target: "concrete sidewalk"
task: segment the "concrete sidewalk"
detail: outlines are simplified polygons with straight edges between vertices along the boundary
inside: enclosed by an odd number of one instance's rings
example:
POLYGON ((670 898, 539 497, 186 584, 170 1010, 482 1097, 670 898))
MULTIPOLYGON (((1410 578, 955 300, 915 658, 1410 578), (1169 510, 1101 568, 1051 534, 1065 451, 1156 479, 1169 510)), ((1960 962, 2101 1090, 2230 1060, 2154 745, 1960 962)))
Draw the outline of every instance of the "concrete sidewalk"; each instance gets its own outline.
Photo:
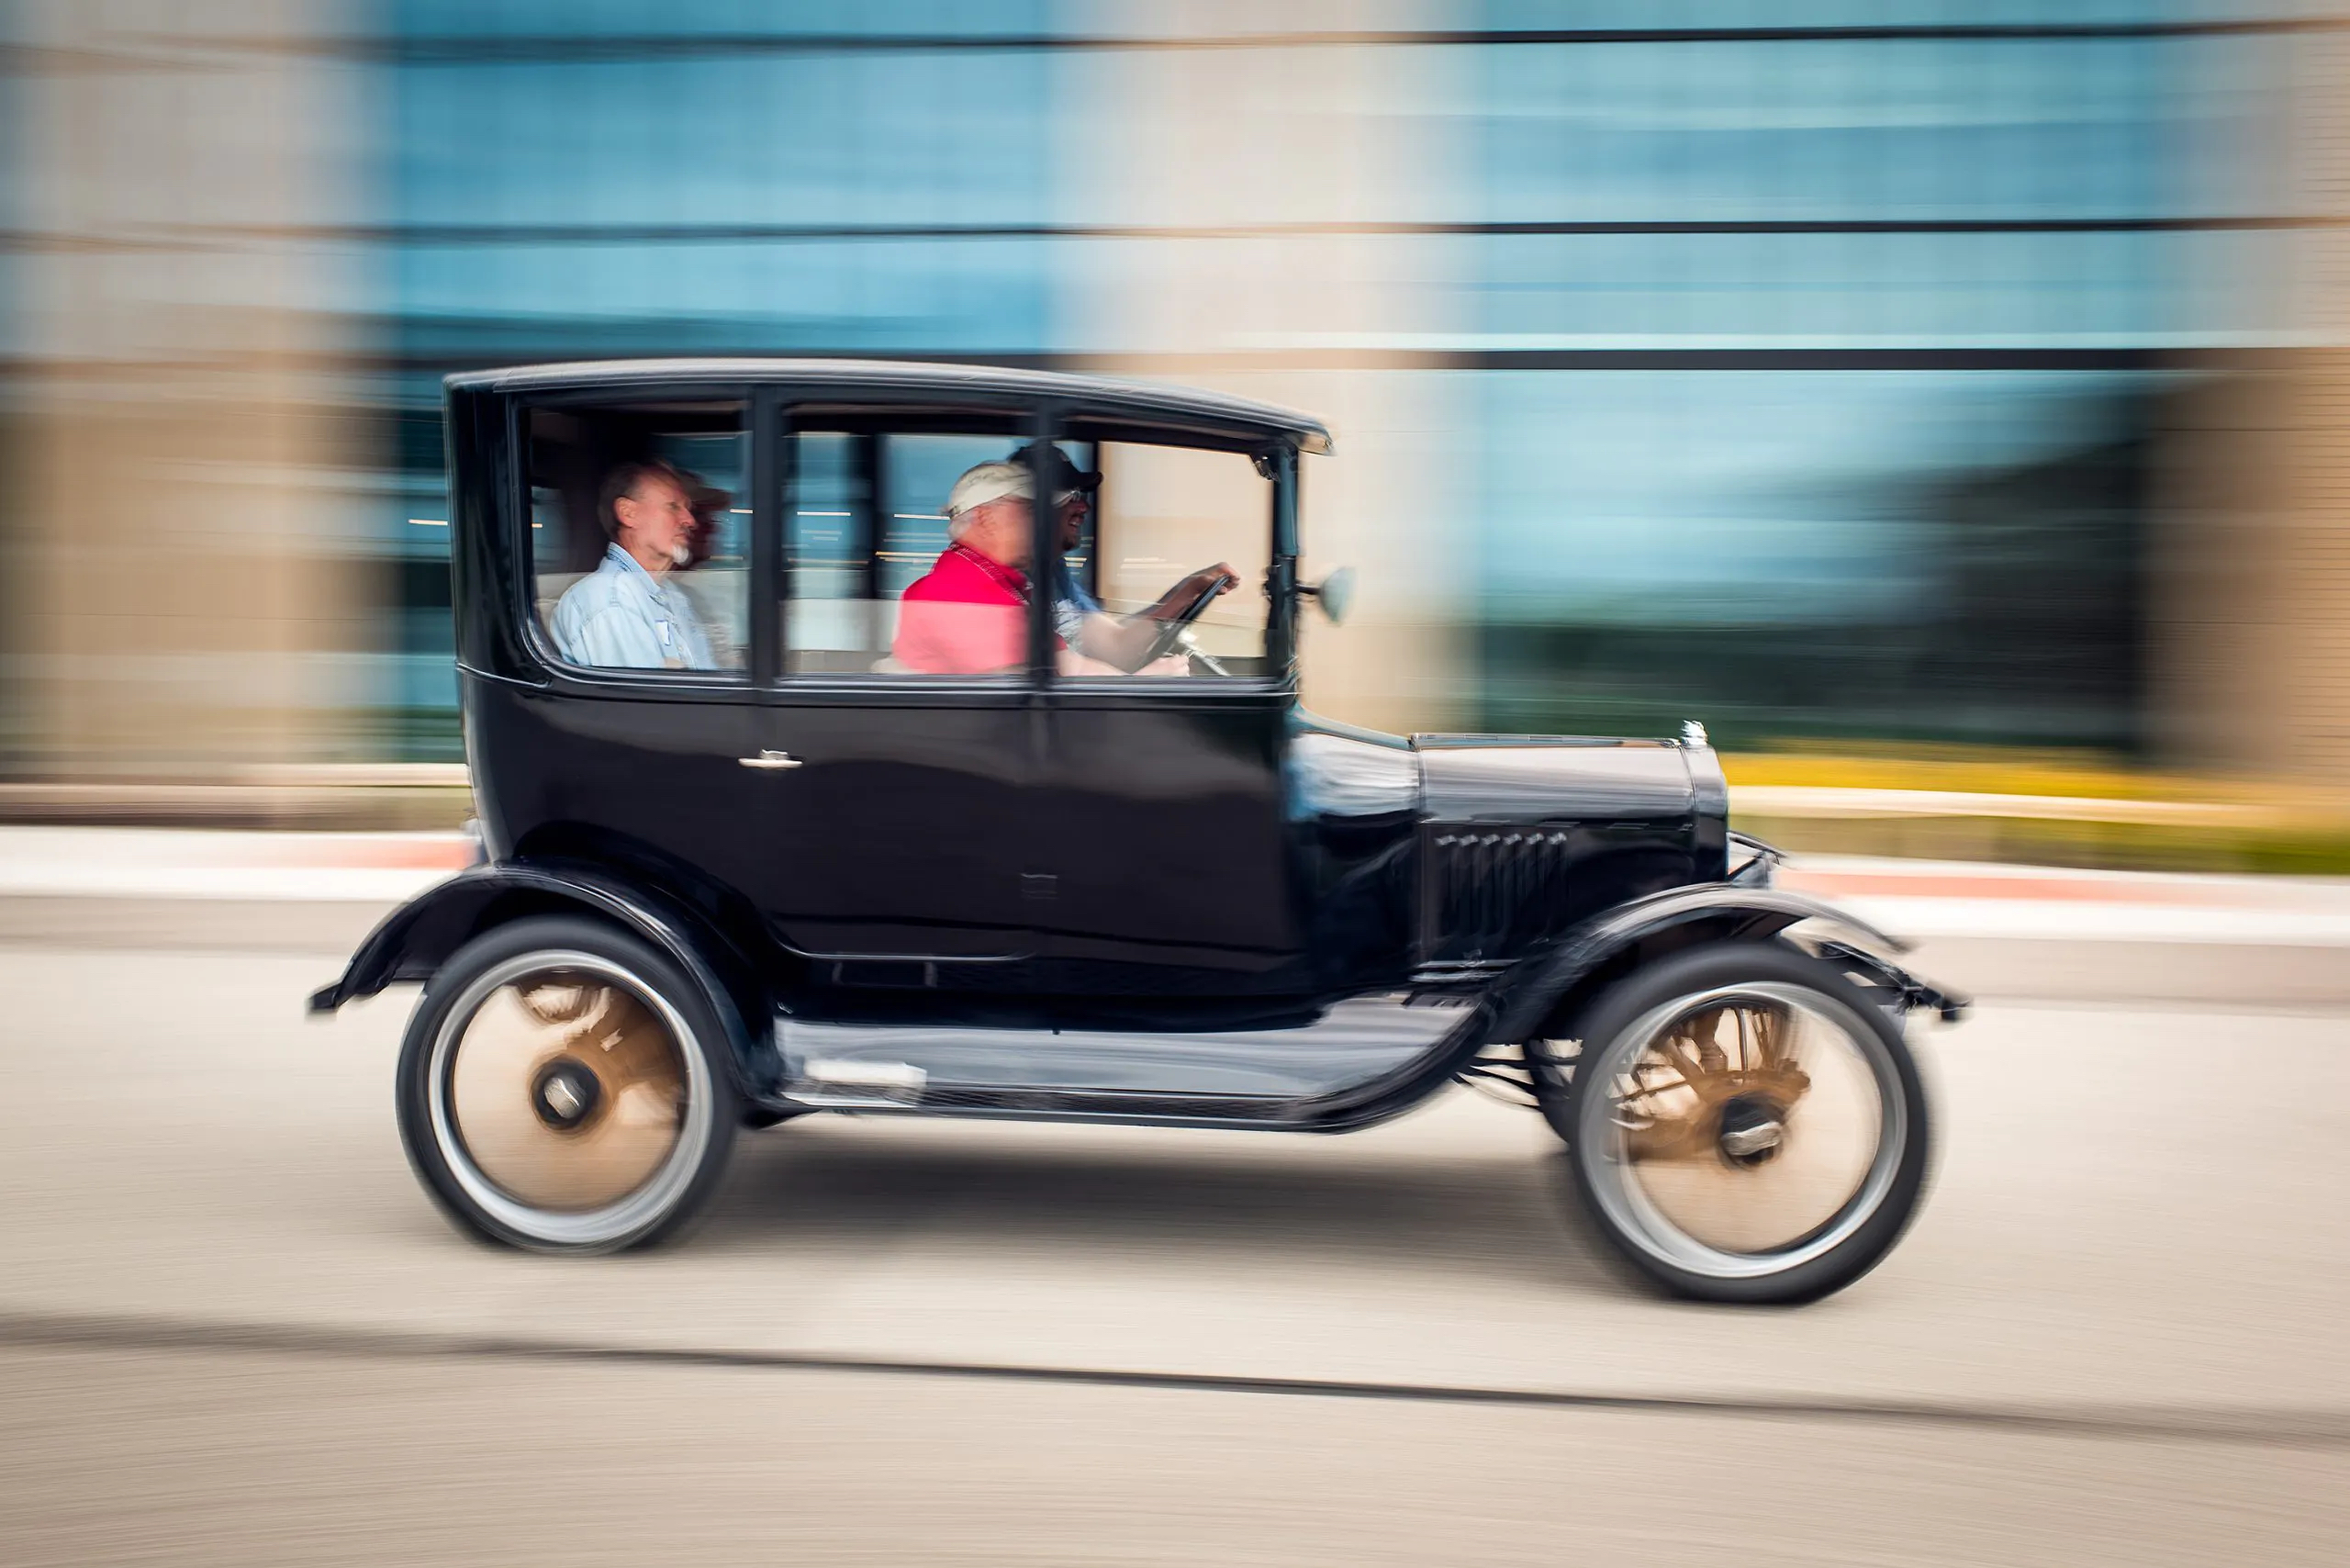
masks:
MULTIPOLYGON (((2350 1004, 2350 879, 2173 875, 1823 856, 1796 857, 1781 869, 1782 885, 1831 901, 1892 933, 1919 941, 1919 966, 1940 980, 1986 995, 2350 1004)), ((0 941, 73 946, 257 948, 345 954, 386 912, 466 864, 471 846, 456 833, 299 833, 0 826, 0 941)))

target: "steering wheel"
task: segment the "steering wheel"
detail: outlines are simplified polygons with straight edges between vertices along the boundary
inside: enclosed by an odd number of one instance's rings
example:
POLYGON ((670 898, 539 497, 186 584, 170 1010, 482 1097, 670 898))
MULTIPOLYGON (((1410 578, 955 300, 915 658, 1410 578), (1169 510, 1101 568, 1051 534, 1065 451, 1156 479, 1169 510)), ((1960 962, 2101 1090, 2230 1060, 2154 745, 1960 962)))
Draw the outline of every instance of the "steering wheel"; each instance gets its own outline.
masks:
POLYGON ((1230 574, 1221 574, 1181 614, 1165 620, 1136 667, 1139 668, 1169 654, 1213 600, 1237 586, 1237 579, 1230 574))

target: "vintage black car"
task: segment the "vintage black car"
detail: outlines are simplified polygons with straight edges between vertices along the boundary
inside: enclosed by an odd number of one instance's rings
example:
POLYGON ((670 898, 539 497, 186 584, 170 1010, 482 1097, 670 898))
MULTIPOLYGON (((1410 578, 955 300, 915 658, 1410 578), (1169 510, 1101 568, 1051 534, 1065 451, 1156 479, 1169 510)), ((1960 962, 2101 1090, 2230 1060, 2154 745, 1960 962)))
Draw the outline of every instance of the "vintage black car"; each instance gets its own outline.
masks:
POLYGON ((1674 1293, 1739 1303, 1807 1299, 1847 1284, 1886 1253, 1917 1207, 1928 1166, 1928 1109, 1902 1028, 1907 1012, 1961 1005, 1895 965, 1898 944, 1771 880, 1775 856, 1729 832, 1725 777, 1699 726, 1661 740, 1378 734, 1321 720, 1298 704, 1303 605, 1337 611, 1347 579, 1301 577, 1300 462, 1331 444, 1314 419, 1220 395, 1011 369, 871 363, 711 360, 553 365, 452 376, 445 388, 457 660, 484 859, 391 915, 310 1006, 322 1013, 399 981, 425 982, 397 1070, 398 1122, 416 1170, 446 1212, 481 1238, 547 1252, 608 1252, 667 1234, 711 1191, 737 1130, 822 1111, 1335 1133, 1377 1125, 1464 1081, 1539 1108, 1560 1137, 1595 1226, 1637 1268, 1674 1293))

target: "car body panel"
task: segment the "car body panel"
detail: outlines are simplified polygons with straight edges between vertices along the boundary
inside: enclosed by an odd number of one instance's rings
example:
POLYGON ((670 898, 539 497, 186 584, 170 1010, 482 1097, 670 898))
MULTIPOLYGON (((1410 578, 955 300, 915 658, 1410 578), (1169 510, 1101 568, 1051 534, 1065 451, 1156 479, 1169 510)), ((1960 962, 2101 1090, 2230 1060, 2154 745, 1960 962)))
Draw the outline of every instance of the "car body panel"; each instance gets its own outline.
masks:
POLYGON ((1094 960, 1167 970, 1169 983, 1186 989, 1212 975, 1254 989, 1268 976, 1294 973, 1304 959, 1304 933, 1287 837, 1282 768, 1286 705, 1260 698, 1189 704, 1173 693, 1117 694, 1061 689, 1047 702, 1048 747, 1042 788, 1050 825, 1037 849, 1032 904, 1048 954, 1075 963, 1094 960))
POLYGON ((473 937, 509 920, 555 912, 582 913, 603 919, 645 940, 680 966, 704 991, 728 1034, 724 1057, 735 1069, 737 1092, 755 1101, 771 1097, 778 1088, 772 1052, 754 1035, 745 1020, 762 1015, 744 1006, 746 999, 764 995, 736 941, 724 929, 726 913, 696 907, 693 899, 655 887, 648 877, 610 866, 509 862, 479 864, 437 884, 391 913, 365 937, 339 980, 307 999, 310 1014, 326 1014, 401 981, 429 981, 446 959, 473 937))

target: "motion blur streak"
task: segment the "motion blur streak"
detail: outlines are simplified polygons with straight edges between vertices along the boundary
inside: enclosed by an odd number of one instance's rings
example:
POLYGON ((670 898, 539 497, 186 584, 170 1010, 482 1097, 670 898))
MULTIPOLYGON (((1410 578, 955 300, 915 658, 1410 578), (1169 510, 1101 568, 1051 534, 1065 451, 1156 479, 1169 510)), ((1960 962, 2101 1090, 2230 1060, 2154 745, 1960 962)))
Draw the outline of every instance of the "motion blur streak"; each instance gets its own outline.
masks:
POLYGON ((1307 538, 1374 586, 1353 626, 1322 634, 1312 673, 1322 706, 1364 721, 1615 733, 1701 712, 1732 748, 1791 737, 2038 744, 2182 766, 2342 778, 2350 762, 2350 569, 2327 541, 2342 491, 2345 210, 2350 39, 2337 7, 2211 4, 1723 5, 1059 5, 386 4, 16 4, 8 6, 0 170, 0 337, 11 466, 6 750, 21 775, 92 777, 178 767, 456 756, 436 377, 464 365, 642 353, 860 353, 1075 364, 1225 386, 1317 410, 1341 432, 1341 458, 1315 473, 1307 538))
MULTIPOLYGON (((439 379, 505 363, 665 354, 853 355, 1080 368, 1232 390, 1326 418, 1338 443, 1304 478, 1309 570, 1360 569, 1355 615, 1305 633, 1313 705, 1381 727, 1669 734, 1696 716, 1740 766, 1740 826, 1871 852, 2350 869, 2350 9, 2338 0, 0 0, 0 821, 453 828, 464 816, 439 379)), ((1706 1312, 1627 1293, 1571 1232, 1560 1159, 1537 1119, 1463 1095, 1345 1141, 822 1118, 752 1138, 691 1247, 567 1264, 462 1246, 402 1168, 386 1104, 406 991, 312 1030, 295 1013, 385 908, 470 853, 452 837, 360 844, 0 826, 0 1562, 653 1562, 773 1557, 891 1562, 2341 1562, 2350 1560, 2350 1288, 2338 1241, 2350 1172, 2350 914, 2338 884, 2041 876, 1848 861, 1809 872, 1926 940, 1924 968, 1987 999, 1968 1034, 1919 1045, 1950 1114, 1934 1204, 1906 1247, 1860 1289, 1799 1314, 1706 1312)))
POLYGON ((365 1004, 330 1032, 303 1026, 290 1002, 331 954, 13 946, 0 959, 18 1025, 0 1043, 0 1535, 12 1562, 129 1562, 162 1539, 180 1562, 736 1561, 785 1536, 811 1561, 1554 1562, 1562 1532, 1646 1562, 1709 1563, 1735 1546, 1768 1562, 2333 1563, 2350 1537, 2344 1276, 2324 1248, 2349 1167, 2330 1109, 2350 1092, 2350 1022, 2209 996, 2179 1005, 1992 1003, 1964 1032, 1925 1039, 1953 1132, 1931 1209, 1904 1248, 1862 1288, 1795 1314, 1680 1309, 1621 1291, 1568 1225, 1562 1171, 1538 1119, 1465 1094, 1382 1129, 1336 1140, 821 1118, 748 1140, 707 1225, 682 1249, 562 1264, 461 1245, 415 1191, 382 1106, 406 998, 365 1004), (1322 1396, 1312 1384, 1523 1391, 1528 1406, 1322 1396), (2219 1072, 2299 1086, 2291 1099, 2210 1092, 2219 1072), (1559 1407, 1561 1392, 1622 1407, 1559 1407))

